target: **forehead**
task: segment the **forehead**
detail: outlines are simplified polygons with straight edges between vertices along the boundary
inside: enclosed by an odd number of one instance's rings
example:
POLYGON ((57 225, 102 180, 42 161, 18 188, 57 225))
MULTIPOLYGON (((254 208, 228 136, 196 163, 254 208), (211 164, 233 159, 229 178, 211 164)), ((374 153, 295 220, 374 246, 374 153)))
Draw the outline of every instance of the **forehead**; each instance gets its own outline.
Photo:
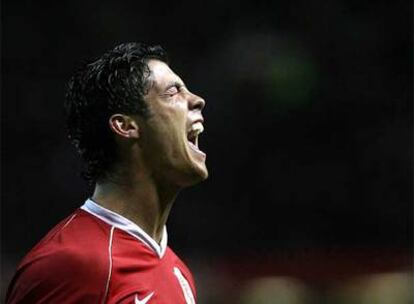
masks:
POLYGON ((165 63, 161 61, 154 59, 152 59, 148 61, 148 66, 150 70, 151 73, 150 78, 153 83, 154 88, 159 89, 166 87, 172 83, 176 82, 181 83, 183 83, 180 77, 173 72, 169 66, 165 63))

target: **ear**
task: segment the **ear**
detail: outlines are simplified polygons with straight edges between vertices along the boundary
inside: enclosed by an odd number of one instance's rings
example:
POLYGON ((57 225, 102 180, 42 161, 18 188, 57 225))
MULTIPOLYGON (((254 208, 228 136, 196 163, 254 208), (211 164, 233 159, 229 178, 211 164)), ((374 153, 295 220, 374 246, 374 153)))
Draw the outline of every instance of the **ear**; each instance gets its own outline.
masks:
POLYGON ((112 131, 118 135, 125 139, 130 139, 128 138, 134 139, 135 137, 135 139, 139 138, 139 130, 137 122, 134 119, 127 115, 121 114, 115 114, 110 117, 109 122, 109 126, 112 131))

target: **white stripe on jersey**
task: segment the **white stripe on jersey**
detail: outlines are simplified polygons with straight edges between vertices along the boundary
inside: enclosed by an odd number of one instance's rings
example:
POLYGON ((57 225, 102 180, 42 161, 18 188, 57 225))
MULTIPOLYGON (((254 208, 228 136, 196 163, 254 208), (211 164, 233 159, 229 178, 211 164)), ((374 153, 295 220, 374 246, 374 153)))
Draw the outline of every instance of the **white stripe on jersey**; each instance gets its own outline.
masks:
POLYGON ((193 294, 190 286, 188 282, 182 274, 178 267, 174 267, 174 271, 173 271, 179 282, 183 292, 187 304, 195 304, 195 302, 193 294))

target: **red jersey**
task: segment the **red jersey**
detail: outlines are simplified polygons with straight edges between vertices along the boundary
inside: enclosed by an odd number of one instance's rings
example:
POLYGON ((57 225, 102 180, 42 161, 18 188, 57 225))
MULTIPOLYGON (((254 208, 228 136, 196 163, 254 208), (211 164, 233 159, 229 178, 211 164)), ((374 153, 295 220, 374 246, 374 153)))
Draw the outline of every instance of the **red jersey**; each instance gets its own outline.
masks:
POLYGON ((25 257, 19 265, 7 292, 6 303, 117 303, 150 304, 161 303, 166 304, 195 303, 195 286, 191 273, 185 265, 167 245, 167 234, 165 226, 160 245, 138 226, 124 217, 105 208, 88 199, 84 205, 50 231, 25 257))

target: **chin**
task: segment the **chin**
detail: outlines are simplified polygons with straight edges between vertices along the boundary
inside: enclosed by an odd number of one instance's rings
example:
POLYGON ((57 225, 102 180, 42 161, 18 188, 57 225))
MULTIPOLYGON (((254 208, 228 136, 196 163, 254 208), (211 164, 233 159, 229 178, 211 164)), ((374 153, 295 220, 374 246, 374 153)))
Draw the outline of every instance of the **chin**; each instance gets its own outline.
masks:
POLYGON ((193 168, 192 172, 189 176, 188 180, 185 186, 191 186, 199 183, 207 179, 209 175, 208 171, 205 165, 204 165, 200 167, 193 168))
POLYGON ((205 163, 201 164, 194 164, 186 170, 180 174, 179 183, 182 188, 192 186, 201 182, 207 179, 209 175, 208 171, 206 167, 205 163))
POLYGON ((199 169, 198 175, 199 179, 197 182, 199 182, 203 181, 207 179, 209 175, 209 173, 205 165, 204 165, 202 169, 199 169))
POLYGON ((206 154, 197 149, 195 150, 187 146, 186 156, 183 158, 184 162, 180 165, 177 173, 181 172, 179 180, 181 187, 186 187, 194 185, 203 181, 207 179, 209 175, 208 170, 206 166, 206 154))

